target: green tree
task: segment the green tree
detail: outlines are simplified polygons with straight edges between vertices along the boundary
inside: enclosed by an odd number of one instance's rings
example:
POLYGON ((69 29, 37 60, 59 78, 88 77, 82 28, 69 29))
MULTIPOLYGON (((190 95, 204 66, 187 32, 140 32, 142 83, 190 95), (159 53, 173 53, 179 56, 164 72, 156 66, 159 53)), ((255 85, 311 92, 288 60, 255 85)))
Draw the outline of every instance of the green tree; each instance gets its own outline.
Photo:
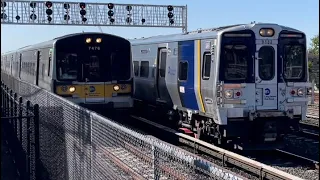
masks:
POLYGON ((310 47, 309 52, 315 55, 319 55, 319 34, 317 35, 311 39, 311 49, 310 47))

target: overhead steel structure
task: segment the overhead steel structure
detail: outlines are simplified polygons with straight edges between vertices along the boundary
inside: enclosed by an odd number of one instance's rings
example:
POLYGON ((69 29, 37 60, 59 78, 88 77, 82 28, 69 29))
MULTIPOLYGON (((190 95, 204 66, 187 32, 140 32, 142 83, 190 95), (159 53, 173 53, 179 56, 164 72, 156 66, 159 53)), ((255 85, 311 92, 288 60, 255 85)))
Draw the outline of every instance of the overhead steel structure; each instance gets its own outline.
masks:
POLYGON ((97 3, 73 2, 38 1, 19 1, 1 0, 1 24, 26 25, 63 25, 86 26, 112 26, 135 27, 157 27, 180 28, 184 31, 187 31, 187 6, 158 5, 136 4, 97 3))

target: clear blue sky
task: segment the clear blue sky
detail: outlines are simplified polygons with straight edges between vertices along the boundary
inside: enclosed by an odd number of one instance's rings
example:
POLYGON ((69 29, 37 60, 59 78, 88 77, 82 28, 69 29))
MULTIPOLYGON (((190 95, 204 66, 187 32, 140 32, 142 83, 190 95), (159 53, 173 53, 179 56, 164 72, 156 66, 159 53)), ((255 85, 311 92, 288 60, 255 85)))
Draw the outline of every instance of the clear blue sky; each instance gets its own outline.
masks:
MULTIPOLYGON (((250 23, 251 21, 276 23, 298 29, 306 33, 308 40, 308 46, 310 43, 310 38, 319 33, 319 0, 265 0, 261 1, 257 0, 184 0, 137 0, 133 1, 127 0, 109 0, 115 3, 130 3, 143 4, 188 5, 188 30, 195 30, 199 28, 207 28, 240 23, 250 23)), ((1 25, 1 52, 5 52, 11 50, 24 46, 52 39, 52 38, 66 34, 85 31, 99 31, 98 27, 53 26, 28 26, 6 25, 1 25)), ((163 34, 179 33, 182 29, 158 28, 130 28, 102 27, 103 32, 115 34, 127 38, 137 38, 163 34)), ((109 2, 109 1, 96 1, 85 1, 88 2, 109 2)))

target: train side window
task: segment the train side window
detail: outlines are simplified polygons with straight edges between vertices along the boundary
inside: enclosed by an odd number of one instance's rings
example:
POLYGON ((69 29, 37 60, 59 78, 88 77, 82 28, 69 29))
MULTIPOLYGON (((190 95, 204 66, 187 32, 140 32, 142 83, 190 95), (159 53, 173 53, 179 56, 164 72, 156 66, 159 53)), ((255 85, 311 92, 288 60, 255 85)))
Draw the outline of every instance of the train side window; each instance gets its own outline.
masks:
POLYGON ((22 54, 20 54, 19 57, 19 76, 21 79, 21 75, 22 63, 22 54))
POLYGON ((149 74, 149 62, 147 61, 141 61, 140 72, 140 77, 143 77, 148 78, 149 74))
POLYGON ((188 70, 188 62, 184 61, 180 61, 182 62, 179 62, 179 79, 180 81, 184 81, 187 80, 188 70))
POLYGON ((209 52, 205 52, 203 56, 203 60, 202 73, 202 79, 205 80, 209 80, 211 71, 211 53, 209 52))
POLYGON ((134 74, 135 76, 139 76, 139 61, 133 61, 134 67, 134 74))
POLYGON ((165 51, 160 51, 161 53, 161 57, 160 62, 161 60, 160 65, 160 71, 159 69, 160 73, 159 72, 160 76, 161 77, 165 77, 166 71, 166 66, 167 52, 165 51))
POLYGON ((43 62, 42 67, 42 78, 44 78, 45 74, 45 64, 43 62))
POLYGON ((50 76, 50 72, 51 64, 52 56, 53 55, 49 54, 48 63, 48 69, 47 76, 50 76))

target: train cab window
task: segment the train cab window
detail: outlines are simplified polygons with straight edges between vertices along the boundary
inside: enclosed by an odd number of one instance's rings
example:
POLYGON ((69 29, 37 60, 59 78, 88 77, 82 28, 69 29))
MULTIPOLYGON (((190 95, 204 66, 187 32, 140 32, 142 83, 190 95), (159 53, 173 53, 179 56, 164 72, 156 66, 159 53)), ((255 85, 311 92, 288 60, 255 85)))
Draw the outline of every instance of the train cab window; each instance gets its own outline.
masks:
POLYGON ((188 70, 188 62, 184 61, 180 61, 182 62, 179 62, 179 79, 180 81, 184 81, 187 80, 188 70))
POLYGON ((139 76, 139 61, 133 61, 134 67, 134 74, 135 76, 139 76))
POLYGON ((209 52, 205 52, 203 58, 203 62, 202 75, 202 79, 204 80, 208 80, 210 78, 211 64, 211 53, 209 52))
POLYGON ((250 55, 247 46, 243 45, 225 45, 224 48, 223 54, 224 60, 224 78, 227 80, 243 80, 247 79, 248 75, 248 60, 250 60, 250 55))
POLYGON ((147 61, 141 61, 140 72, 140 77, 143 77, 148 78, 149 74, 149 62, 147 61))
POLYGON ((78 74, 78 59, 77 54, 73 53, 62 53, 57 56, 58 71, 58 79, 61 80, 77 80, 78 74))
POLYGON ((283 61, 284 69, 284 78, 288 80, 299 79, 303 78, 304 69, 305 63, 305 51, 303 45, 286 45, 284 48, 284 53, 285 53, 283 61))
POLYGON ((271 80, 274 78, 275 72, 275 61, 274 56, 275 58, 275 52, 272 46, 264 46, 259 49, 259 54, 258 52, 259 60, 259 77, 263 80, 271 80))
POLYGON ((85 73, 86 71, 86 76, 89 80, 94 81, 99 81, 101 77, 100 76, 100 61, 98 57, 94 55, 89 57, 89 61, 85 63, 86 70, 85 73))

